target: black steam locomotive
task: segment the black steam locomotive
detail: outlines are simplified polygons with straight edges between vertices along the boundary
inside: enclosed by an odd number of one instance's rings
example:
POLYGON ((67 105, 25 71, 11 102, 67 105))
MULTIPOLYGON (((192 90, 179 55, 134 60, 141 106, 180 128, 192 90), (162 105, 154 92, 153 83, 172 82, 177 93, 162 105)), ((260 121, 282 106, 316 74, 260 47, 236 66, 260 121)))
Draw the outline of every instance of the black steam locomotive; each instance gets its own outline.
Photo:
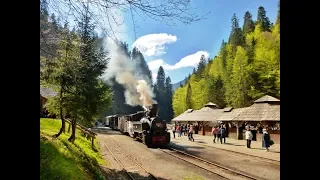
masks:
POLYGON ((170 134, 167 129, 166 121, 162 121, 157 117, 158 111, 158 104, 154 104, 150 107, 146 107, 144 111, 140 111, 136 113, 127 115, 115 115, 106 117, 106 125, 109 125, 112 129, 121 131, 122 133, 127 134, 135 139, 142 141, 145 145, 149 147, 154 146, 164 146, 170 143, 170 134))

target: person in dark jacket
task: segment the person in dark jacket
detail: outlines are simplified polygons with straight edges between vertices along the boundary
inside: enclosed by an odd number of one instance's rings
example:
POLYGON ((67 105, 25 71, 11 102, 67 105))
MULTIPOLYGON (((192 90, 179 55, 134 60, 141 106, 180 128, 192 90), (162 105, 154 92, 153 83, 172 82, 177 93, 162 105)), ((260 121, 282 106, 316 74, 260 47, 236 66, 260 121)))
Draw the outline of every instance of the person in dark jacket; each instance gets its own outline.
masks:
POLYGON ((265 147, 267 151, 269 151, 270 143, 270 136, 265 128, 264 130, 263 128, 262 142, 262 146, 264 149, 265 147))
POLYGON ((218 137, 217 141, 218 143, 221 138, 221 130, 220 132, 221 126, 218 126, 217 129, 217 139, 218 137))
POLYGON ((220 140, 221 145, 222 143, 222 139, 224 139, 224 143, 226 143, 226 130, 224 125, 219 129, 221 130, 219 130, 221 135, 220 140))
POLYGON ((255 129, 254 126, 251 130, 251 132, 253 135, 252 141, 257 141, 256 137, 258 136, 256 135, 257 133, 256 127, 255 129))

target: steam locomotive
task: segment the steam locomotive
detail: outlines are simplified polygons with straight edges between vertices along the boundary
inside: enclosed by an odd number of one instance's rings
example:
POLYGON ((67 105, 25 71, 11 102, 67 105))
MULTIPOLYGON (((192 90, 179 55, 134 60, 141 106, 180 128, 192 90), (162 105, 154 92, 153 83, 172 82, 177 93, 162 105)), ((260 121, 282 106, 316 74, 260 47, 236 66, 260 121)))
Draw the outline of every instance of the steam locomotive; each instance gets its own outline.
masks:
POLYGON ((137 113, 126 115, 117 115, 107 116, 105 124, 114 130, 118 130, 124 134, 126 134, 137 140, 142 141, 147 147, 158 146, 165 146, 170 143, 170 134, 167 129, 166 121, 162 121, 157 117, 158 111, 158 104, 154 104, 149 107, 145 107, 145 111, 138 111, 137 113))

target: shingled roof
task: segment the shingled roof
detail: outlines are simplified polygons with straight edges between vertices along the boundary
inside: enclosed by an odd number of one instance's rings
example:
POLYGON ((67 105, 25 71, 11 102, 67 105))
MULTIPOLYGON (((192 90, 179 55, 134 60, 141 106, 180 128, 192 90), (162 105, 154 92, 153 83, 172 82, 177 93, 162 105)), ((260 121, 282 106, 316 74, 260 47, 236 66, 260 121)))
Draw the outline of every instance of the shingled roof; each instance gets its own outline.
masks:
POLYGON ((56 92, 49 88, 43 87, 40 86, 40 94, 41 96, 46 98, 51 97, 53 97, 57 95, 57 92, 56 92))
POLYGON ((255 101, 254 100, 254 104, 249 107, 232 109, 231 111, 227 111, 230 110, 225 108, 224 112, 218 119, 218 121, 280 121, 280 100, 277 99, 271 96, 266 95, 262 97, 255 101))
POLYGON ((217 121, 217 120, 223 112, 223 109, 213 109, 209 107, 203 107, 203 108, 199 110, 195 110, 191 112, 189 111, 188 110, 178 116, 171 121, 217 121))
POLYGON ((222 114, 217 120, 220 121, 233 121, 238 115, 239 117, 239 114, 245 111, 248 107, 244 107, 246 108, 240 108, 232 109, 228 108, 228 109, 225 108, 223 113, 222 114))
POLYGON ((254 101, 254 103, 263 103, 276 102, 280 102, 280 100, 271 96, 267 95, 264 96, 254 101))
POLYGON ((261 103, 256 103, 246 109, 233 119, 233 120, 238 121, 280 121, 280 106, 279 104, 261 103))

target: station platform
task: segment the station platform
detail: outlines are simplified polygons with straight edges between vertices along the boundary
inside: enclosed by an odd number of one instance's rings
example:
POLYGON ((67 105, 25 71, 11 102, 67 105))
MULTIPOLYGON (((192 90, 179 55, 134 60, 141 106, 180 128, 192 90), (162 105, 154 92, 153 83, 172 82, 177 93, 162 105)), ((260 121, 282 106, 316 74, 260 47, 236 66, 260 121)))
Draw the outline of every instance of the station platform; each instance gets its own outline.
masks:
POLYGON ((213 143, 213 136, 204 136, 196 134, 193 134, 194 142, 190 141, 189 141, 187 136, 178 137, 177 133, 175 133, 176 137, 174 139, 171 131, 171 142, 181 146, 185 145, 186 146, 190 145, 193 143, 202 146, 207 146, 215 148, 223 149, 228 151, 250 155, 274 160, 279 161, 280 161, 280 144, 274 144, 269 148, 269 152, 266 151, 266 149, 262 148, 262 142, 254 141, 251 142, 251 147, 250 149, 246 147, 246 140, 239 140, 228 138, 226 138, 226 144, 220 144, 220 141, 215 143, 213 143))

